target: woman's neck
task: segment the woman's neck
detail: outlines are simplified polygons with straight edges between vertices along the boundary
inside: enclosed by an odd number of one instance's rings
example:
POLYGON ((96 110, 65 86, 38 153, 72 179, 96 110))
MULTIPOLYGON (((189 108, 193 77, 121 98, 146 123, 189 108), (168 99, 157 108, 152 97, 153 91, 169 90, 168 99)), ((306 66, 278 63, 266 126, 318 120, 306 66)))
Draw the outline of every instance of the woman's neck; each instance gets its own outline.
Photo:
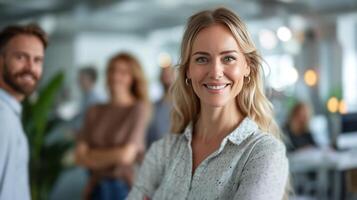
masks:
POLYGON ((122 92, 119 94, 113 94, 112 93, 110 102, 115 105, 122 106, 130 106, 134 104, 136 99, 135 98, 130 92, 122 92))
POLYGON ((198 119, 195 125, 195 133, 197 137, 205 141, 217 138, 223 138, 236 128, 238 124, 242 121, 244 117, 238 107, 236 103, 232 103, 223 107, 215 108, 211 106, 206 106, 201 103, 201 111, 198 119))

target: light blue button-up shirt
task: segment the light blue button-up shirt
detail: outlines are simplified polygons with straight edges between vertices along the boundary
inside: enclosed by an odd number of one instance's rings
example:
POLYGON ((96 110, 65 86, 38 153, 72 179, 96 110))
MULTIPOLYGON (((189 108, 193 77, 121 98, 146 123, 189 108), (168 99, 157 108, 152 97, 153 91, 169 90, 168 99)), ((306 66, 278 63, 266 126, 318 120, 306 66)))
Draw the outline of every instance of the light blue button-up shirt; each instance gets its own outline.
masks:
POLYGON ((29 200, 30 198, 28 172, 28 167, 29 153, 27 140, 21 122, 21 114, 22 108, 19 102, 5 91, 0 88, 0 200, 29 200))

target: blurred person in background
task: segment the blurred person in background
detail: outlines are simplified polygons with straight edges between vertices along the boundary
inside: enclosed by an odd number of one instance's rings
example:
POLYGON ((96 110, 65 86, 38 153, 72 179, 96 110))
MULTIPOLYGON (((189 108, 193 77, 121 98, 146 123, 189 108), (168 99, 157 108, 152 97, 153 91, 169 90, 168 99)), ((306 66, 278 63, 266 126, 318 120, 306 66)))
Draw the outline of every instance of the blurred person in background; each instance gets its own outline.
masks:
POLYGON ((162 97, 159 101, 155 103, 154 111, 153 115, 152 120, 149 127, 147 137, 147 147, 149 148, 152 143, 157 140, 163 137, 164 135, 169 133, 170 121, 170 112, 172 108, 172 99, 170 96, 169 90, 174 80, 174 69, 170 66, 169 66, 161 68, 160 79, 160 81, 163 87, 164 91, 164 93, 162 97))
POLYGON ((147 87, 143 72, 138 60, 131 55, 126 53, 119 53, 110 59, 107 68, 107 83, 110 96, 108 103, 96 105, 90 108, 87 113, 84 125, 79 134, 78 141, 76 148, 76 160, 78 164, 88 169, 90 173, 90 177, 86 191, 86 199, 97 200, 109 200, 116 199, 120 200, 125 198, 133 182, 135 165, 142 159, 145 148, 145 134, 149 117, 150 106, 148 102, 147 87))
POLYGON ((92 66, 87 66, 80 69, 78 75, 78 83, 80 87, 82 94, 80 108, 79 113, 75 116, 73 120, 72 120, 74 124, 73 124, 75 131, 77 131, 82 127, 85 114, 87 112, 88 108, 96 104, 100 103, 104 103, 106 99, 105 98, 103 94, 99 93, 99 91, 97 91, 95 87, 98 75, 97 74, 97 70, 92 66))
POLYGON ((236 14, 225 8, 202 11, 190 17, 183 37, 178 75, 172 87, 173 107, 171 133, 153 144, 146 155, 142 166, 128 198, 129 200, 148 199, 215 199, 274 200, 287 199, 286 187, 288 180, 288 161, 286 157, 285 147, 279 138, 280 132, 274 120, 271 104, 264 94, 262 76, 261 59, 250 37, 245 25, 236 14))
POLYGON ((26 200, 31 199, 30 194, 28 173, 29 151, 28 142, 22 127, 21 118, 21 114, 22 108, 20 103, 35 90, 42 76, 44 56, 48 41, 47 34, 38 26, 33 24, 22 26, 9 26, 3 29, 0 33, 0 130, 0 200, 26 200))
POLYGON ((309 106, 305 103, 301 102, 297 102, 293 107, 290 112, 290 114, 284 128, 284 131, 287 136, 287 142, 286 140, 287 150, 291 152, 302 149, 311 147, 315 147, 317 146, 313 138, 310 130, 309 129, 309 125, 311 114, 311 110, 309 106))

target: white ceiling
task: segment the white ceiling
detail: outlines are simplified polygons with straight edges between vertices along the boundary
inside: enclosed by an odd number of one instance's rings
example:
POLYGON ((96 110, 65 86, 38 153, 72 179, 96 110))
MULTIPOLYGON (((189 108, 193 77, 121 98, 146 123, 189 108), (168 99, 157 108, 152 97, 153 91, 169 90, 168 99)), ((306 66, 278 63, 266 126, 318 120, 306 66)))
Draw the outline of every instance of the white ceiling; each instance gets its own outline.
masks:
POLYGON ((247 20, 258 20, 279 17, 283 18, 292 14, 301 16, 305 18, 311 18, 323 16, 333 17, 343 14, 357 11, 357 0, 220 0, 222 1, 214 0, 89 0, 85 1, 79 0, 0 0, 0 27, 4 26, 10 23, 25 21, 38 21, 53 29, 57 32, 67 32, 74 33, 84 31, 92 31, 117 32, 139 34, 147 34, 154 30, 178 26, 184 24, 185 20, 193 13, 206 8, 210 8, 222 5, 230 8, 238 12, 240 16, 247 20))

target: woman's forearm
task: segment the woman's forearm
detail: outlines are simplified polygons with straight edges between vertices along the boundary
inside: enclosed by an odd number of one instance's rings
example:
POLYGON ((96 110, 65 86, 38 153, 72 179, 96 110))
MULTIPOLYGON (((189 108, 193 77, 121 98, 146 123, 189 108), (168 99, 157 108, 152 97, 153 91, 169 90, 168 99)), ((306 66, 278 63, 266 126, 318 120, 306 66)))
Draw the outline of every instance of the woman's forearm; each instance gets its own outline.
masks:
POLYGON ((84 167, 95 170, 101 168, 101 166, 96 162, 88 156, 89 150, 89 149, 88 145, 84 142, 78 142, 77 146, 76 144, 75 155, 75 162, 79 165, 83 167, 84 167))
POLYGON ((89 150, 88 155, 89 158, 99 163, 105 167, 106 166, 119 165, 117 164, 124 165, 129 165, 135 162, 136 157, 137 153, 137 149, 136 145, 132 144, 129 144, 122 147, 111 148, 103 149, 93 149, 89 150))
POLYGON ((99 148, 93 148, 89 149, 87 145, 82 143, 82 144, 77 145, 76 152, 76 160, 77 164, 92 169, 100 169, 107 168, 112 166, 121 165, 129 165, 135 162, 136 157, 137 153, 137 149, 135 145, 131 144, 121 147, 101 149, 99 148))

